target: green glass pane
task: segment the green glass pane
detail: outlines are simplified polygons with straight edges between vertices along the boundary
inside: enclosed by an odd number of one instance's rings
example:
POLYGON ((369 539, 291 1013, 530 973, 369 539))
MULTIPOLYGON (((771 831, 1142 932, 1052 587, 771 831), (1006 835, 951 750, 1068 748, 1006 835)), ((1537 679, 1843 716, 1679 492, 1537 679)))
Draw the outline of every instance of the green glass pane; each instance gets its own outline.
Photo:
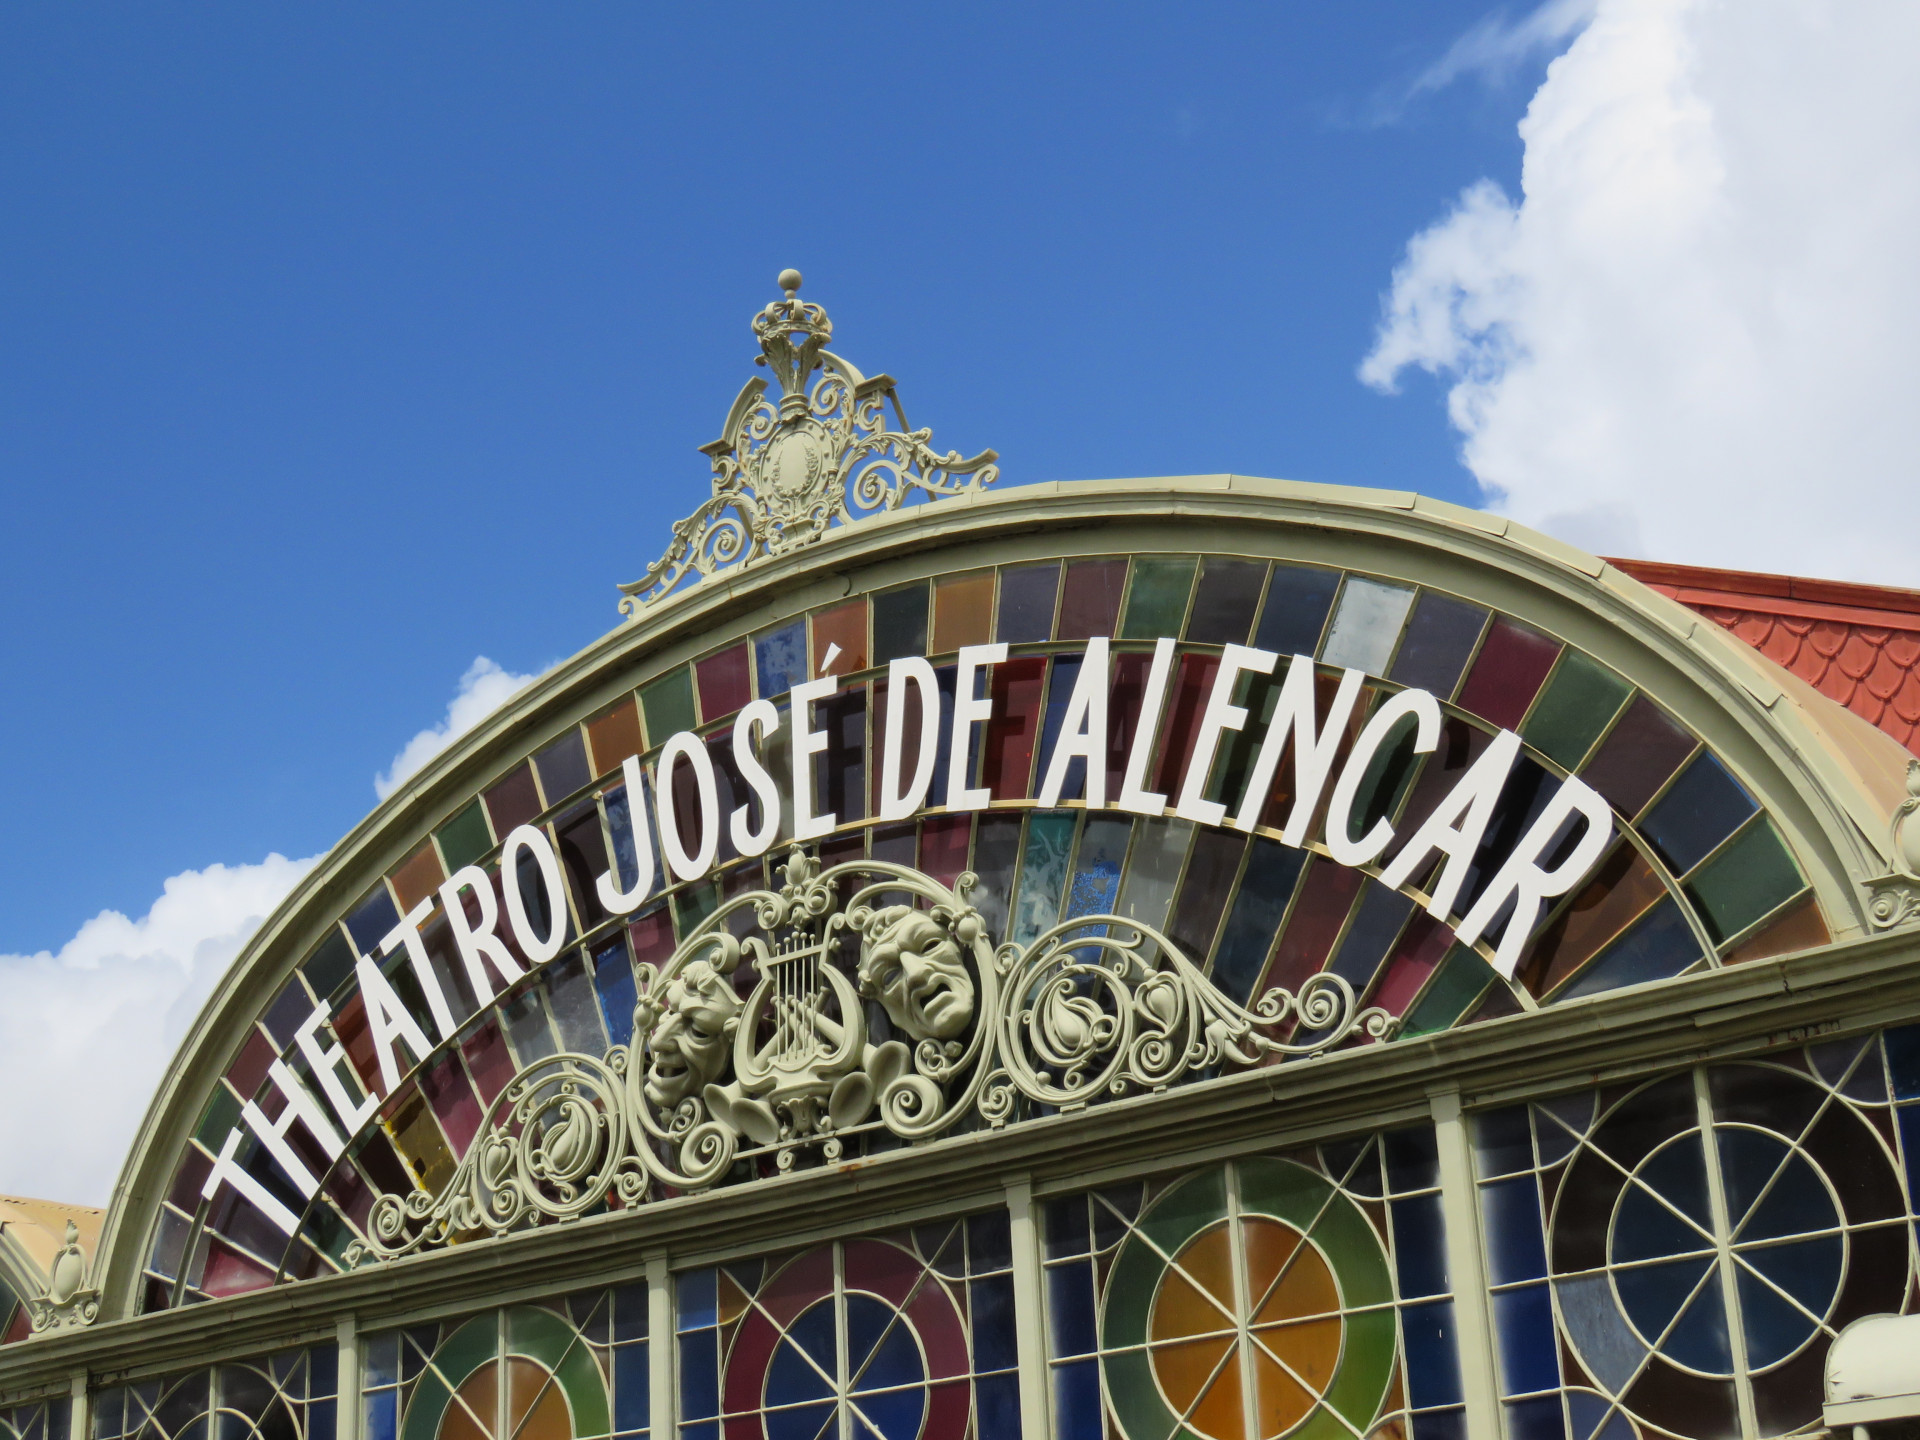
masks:
POLYGON ((1627 699, 1632 689, 1624 680, 1578 652, 1567 649, 1521 730, 1524 739, 1569 771, 1577 768, 1595 741, 1627 699))
POLYGON ((1078 816, 1074 811, 1035 812, 1029 820, 1014 913, 1013 940, 1026 945, 1058 920, 1078 816))
POLYGON ((1101 1336, 1102 1345, 1110 1351, 1145 1344, 1151 1305, 1165 1267, 1160 1255, 1137 1237, 1130 1237, 1118 1252, 1105 1286, 1101 1336))
POLYGON ((718 907, 719 897, 717 886, 711 881, 695 885, 675 896, 673 902, 677 935, 683 940, 718 907))
POLYGON ((1119 639, 1147 639, 1180 635, 1197 565, 1197 557, 1137 559, 1133 562, 1132 577, 1119 639))
POLYGON ((352 1229, 323 1201, 314 1205, 304 1225, 304 1234, 342 1270, 352 1268, 346 1258, 346 1250, 357 1238, 352 1229))
POLYGON ((1493 970, 1476 951, 1456 945, 1448 952, 1436 977, 1404 1023, 1401 1036, 1409 1037, 1445 1030, 1454 1024, 1478 999, 1495 978, 1493 970))
MULTIPOLYGON (((1353 1426, 1364 1431, 1378 1412, 1393 1376, 1396 1350, 1394 1313, 1390 1308, 1347 1316, 1341 1364, 1326 1394, 1327 1403, 1353 1426)), ((1313 1418, 1328 1421, 1324 1434, 1347 1437, 1353 1433, 1345 1427, 1334 1425, 1326 1411, 1318 1411, 1313 1418)), ((1316 1428, 1299 1432, 1304 1436, 1320 1433, 1316 1428)))
POLYGON ((217 1155, 229 1131, 239 1124, 241 1103, 224 1084, 216 1082, 214 1090, 195 1132, 195 1138, 217 1155))
POLYGON ((1409 714, 1398 721, 1372 756, 1358 786, 1348 820, 1348 839, 1356 841, 1370 831, 1379 820, 1393 816, 1398 810, 1406 792, 1420 768, 1421 756, 1413 749, 1418 729, 1418 718, 1409 714))
POLYGON ((649 747, 657 747, 677 732, 691 730, 697 724, 690 667, 683 666, 644 688, 640 693, 649 747))
POLYGON ((1792 857, 1769 821, 1762 817, 1734 839, 1691 876, 1685 887, 1716 943, 1729 939, 1800 892, 1806 885, 1792 857))
POLYGON ((492 848, 494 842, 483 806, 478 797, 437 831, 436 836, 448 873, 475 862, 492 848))
POLYGON ((1163 1399, 1144 1351, 1107 1360, 1103 1366, 1107 1390, 1115 1414, 1124 1418, 1130 1433, 1185 1436, 1191 1433, 1182 1427, 1163 1399))
MULTIPOLYGON (((479 1367, 496 1356, 498 1319, 490 1312, 463 1323, 435 1349, 425 1370, 420 1374, 402 1429, 402 1440, 435 1440, 452 1393, 479 1367)), ((490 1431, 494 1418, 490 1413, 476 1417, 490 1431)))
POLYGON ((1174 1187, 1161 1197, 1137 1229, 1167 1256, 1173 1256, 1195 1235, 1208 1226, 1224 1218, 1226 1213, 1224 1170, 1214 1169, 1195 1176, 1174 1187))
POLYGON ((604 1381, 588 1347, 581 1343, 573 1327, 551 1311, 528 1306, 515 1306, 507 1310, 508 1352, 537 1359, 554 1374, 566 1398, 573 1421, 573 1435, 583 1438, 606 1435, 610 1429, 610 1414, 604 1381))

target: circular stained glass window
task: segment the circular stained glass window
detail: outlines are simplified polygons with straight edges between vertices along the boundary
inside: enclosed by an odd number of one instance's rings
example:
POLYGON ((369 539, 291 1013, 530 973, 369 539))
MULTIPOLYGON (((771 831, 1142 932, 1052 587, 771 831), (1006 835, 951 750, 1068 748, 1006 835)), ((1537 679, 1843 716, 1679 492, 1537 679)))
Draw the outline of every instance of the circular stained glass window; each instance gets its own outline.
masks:
POLYGON ((1194 1177, 1168 1190, 1130 1232, 1115 1255, 1103 1310, 1103 1344, 1108 1391, 1133 1440, 1182 1434, 1201 1440, 1267 1440, 1304 1433, 1364 1433, 1385 1397, 1395 1369, 1395 1325, 1386 1256, 1370 1221, 1322 1176, 1290 1161, 1238 1161, 1224 1186, 1219 1171, 1194 1177))
POLYGON ((1904 1206, 1888 1138, 1847 1071, 1834 1080, 1775 1067, 1727 1066, 1642 1086, 1605 1112, 1589 1131, 1546 1116, 1536 1123, 1567 1130, 1562 1148, 1541 1135, 1542 1162, 1557 1166, 1553 1147, 1571 1157, 1556 1183, 1551 1238, 1555 1296, 1562 1324, 1586 1373, 1567 1380, 1607 1396, 1601 1434, 1620 1411, 1676 1434, 1733 1433, 1751 1424, 1765 1434, 1787 1433, 1817 1418, 1820 1367, 1830 1338, 1854 1317, 1903 1307, 1909 1268, 1904 1206))

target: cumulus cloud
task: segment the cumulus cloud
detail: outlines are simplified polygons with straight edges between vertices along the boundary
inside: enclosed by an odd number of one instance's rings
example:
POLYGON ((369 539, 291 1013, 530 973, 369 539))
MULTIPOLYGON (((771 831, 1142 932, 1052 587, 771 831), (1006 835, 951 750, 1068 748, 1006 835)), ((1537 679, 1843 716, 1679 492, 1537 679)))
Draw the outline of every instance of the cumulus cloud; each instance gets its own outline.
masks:
POLYGON ((56 953, 0 954, 0 1092, 12 1097, 0 1111, 0 1192, 104 1206, 148 1105, 175 1051, 217 982, 257 928, 319 858, 291 860, 276 853, 256 865, 214 865, 167 879, 161 897, 138 920, 108 909, 87 921, 56 953))
POLYGON ((462 733, 468 731, 536 677, 509 672, 485 656, 477 657, 460 679, 457 690, 441 723, 418 732, 398 753, 387 771, 375 777, 374 789, 382 801, 462 733))
POLYGON ((1518 201, 1487 180, 1469 187, 1442 219, 1413 239, 1393 276, 1374 346, 1359 371, 1366 383, 1389 390, 1410 367, 1441 377, 1466 463, 1496 510, 1594 550, 1700 563, 1920 585, 1920 556, 1899 522, 1920 472, 1920 265, 1920 90, 1908 73, 1920 43, 1920 6, 1899 0, 1598 0, 1585 27, 1550 67, 1519 128, 1526 149, 1518 201))

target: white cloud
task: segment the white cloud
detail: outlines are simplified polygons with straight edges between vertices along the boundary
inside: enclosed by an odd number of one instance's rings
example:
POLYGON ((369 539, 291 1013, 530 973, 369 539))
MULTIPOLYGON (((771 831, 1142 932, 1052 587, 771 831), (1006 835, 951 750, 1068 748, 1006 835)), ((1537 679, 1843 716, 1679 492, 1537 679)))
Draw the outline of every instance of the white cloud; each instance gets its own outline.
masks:
POLYGON ((56 953, 0 956, 0 1092, 13 1098, 0 1111, 0 1192, 103 1206, 167 1065, 207 997, 247 940, 319 857, 291 861, 275 852, 258 864, 190 870, 166 880, 161 898, 137 921, 110 909, 88 920, 56 953))
POLYGON ((420 731, 401 749, 386 772, 375 777, 374 788, 382 801, 456 738, 473 727, 536 677, 508 672, 491 659, 478 656, 462 676, 443 722, 420 731))
POLYGON ((1424 70, 1409 87, 1408 99, 1439 90, 1468 75, 1476 75, 1495 83, 1508 78, 1519 65, 1561 44, 1590 20, 1598 0, 1548 0, 1516 21, 1509 20, 1505 10, 1493 12, 1460 36, 1438 60, 1424 70))
POLYGON ((1920 471, 1920 264, 1920 90, 1909 73, 1920 44, 1920 5, 1895 0, 1600 0, 1588 25, 1550 68, 1519 129, 1526 148, 1519 203, 1485 180, 1465 190, 1450 214, 1408 244, 1361 378, 1385 390, 1411 365, 1443 377, 1463 455, 1496 510, 1590 548, 1682 561, 1920 584, 1920 557, 1901 522, 1920 471))

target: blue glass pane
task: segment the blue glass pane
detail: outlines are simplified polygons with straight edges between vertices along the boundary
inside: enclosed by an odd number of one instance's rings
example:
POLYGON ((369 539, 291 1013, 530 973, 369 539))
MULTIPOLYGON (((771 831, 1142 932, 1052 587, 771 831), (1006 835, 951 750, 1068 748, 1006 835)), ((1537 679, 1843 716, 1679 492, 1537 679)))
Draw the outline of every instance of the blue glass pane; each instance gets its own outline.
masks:
MULTIPOLYGON (((824 1312, 828 1354, 810 1358, 792 1335, 780 1342, 767 1369, 764 1396, 767 1407, 789 1406, 808 1401, 831 1397, 835 1393, 831 1378, 834 1357, 831 1352, 832 1305, 827 1301, 809 1314, 824 1312)), ((808 1337, 818 1342, 819 1336, 808 1337)))
POLYGON ((1526 1107, 1516 1106, 1477 1114, 1473 1118, 1473 1137, 1477 1174, 1484 1179, 1531 1169, 1534 1161, 1531 1135, 1526 1107))
POLYGON ((366 1396, 364 1410, 364 1433, 367 1440, 394 1440, 396 1433, 396 1411, 397 1391, 387 1390, 366 1396))
POLYGON ((805 622, 801 621, 762 636, 755 641, 755 657, 761 698, 773 699, 783 695, 795 685, 806 679, 807 666, 805 640, 805 622))
MULTIPOLYGON (((1738 1290, 1749 1365, 1755 1368, 1769 1366, 1796 1352, 1816 1331, 1818 1323, 1754 1275, 1743 1270, 1738 1275, 1738 1290)), ((1840 1240, 1836 1236, 1833 1243, 1837 1261, 1840 1240)), ((1825 1306, 1821 1304, 1814 1313, 1824 1314, 1825 1306)))
POLYGON ((689 1425, 682 1425, 679 1432, 679 1440, 720 1440, 720 1431, 717 1423, 711 1422, 705 1424, 689 1425))
POLYGON ((1559 1396, 1554 1395, 1506 1405, 1506 1433, 1510 1440, 1565 1440, 1566 1432, 1559 1396))
POLYGON ((711 1269, 685 1273, 679 1277, 677 1288, 677 1328, 683 1332, 717 1324, 717 1272, 711 1269))
POLYGON ((1245 1004, 1261 975, 1305 861, 1306 851, 1262 838, 1254 840, 1243 878, 1213 961, 1213 978, 1218 986, 1238 1002, 1245 1004))
POLYGON ((993 1437, 1005 1437, 1009 1440, 1016 1440, 1021 1435, 1018 1378, 1013 1374, 1002 1374, 983 1378, 976 1382, 976 1434, 983 1440, 993 1437))
MULTIPOLYGON (((1773 1163, 1765 1167, 1773 1185, 1755 1202, 1756 1189, 1742 1185, 1737 1203, 1731 1182, 1728 1196, 1736 1241, 1749 1241, 1807 1233, 1835 1227, 1840 1221, 1832 1197, 1806 1157, 1790 1153, 1778 1142, 1750 1131, 1719 1131, 1723 1158, 1729 1153, 1725 1141, 1736 1136, 1742 1137, 1739 1149, 1750 1156, 1756 1150, 1773 1163)), ((1764 1166, 1752 1163, 1749 1171, 1758 1171, 1764 1166)))
MULTIPOLYGON (((634 819, 625 785, 605 793, 605 803, 618 877, 622 890, 629 890, 638 883, 638 856, 635 841, 634 819)), ((656 859, 656 870, 651 879, 656 886, 660 879, 657 857, 661 854, 648 827, 649 844, 656 859)), ((643 805, 641 824, 648 825, 647 817, 652 813, 651 805, 643 805)), ((643 777, 642 792, 644 800, 646 783, 643 777)))
MULTIPOLYGON (((1043 781, 1050 771, 1053 753, 1065 721, 1066 714, 1083 662, 1080 656, 1058 658, 1054 661, 1049 682, 1038 765, 1035 774, 1043 781)), ((1084 798, 1086 766, 1084 759, 1076 758, 1069 763, 1060 796, 1063 801, 1084 798)))
POLYGON ((1541 1102, 1534 1106, 1534 1128, 1540 1165, 1549 1167, 1573 1152, 1580 1139, 1592 1129, 1596 1096, 1589 1092, 1541 1102))
POLYGON ((1607 1399, 1590 1391, 1571 1389, 1565 1393, 1576 1440, 1637 1440, 1636 1432, 1624 1413, 1607 1399))
POLYGON ((1143 1185, 1137 1182, 1100 1191, 1091 1203, 1093 1248, 1097 1252, 1105 1252, 1120 1242, 1127 1232, 1127 1222, 1138 1218, 1144 1199, 1143 1185))
POLYGON ((1620 1199, 1614 1224, 1610 1257, 1615 1264, 1700 1251, 1713 1245, 1706 1192, 1706 1178, 1698 1133, 1689 1133, 1657 1152, 1639 1170, 1636 1183, 1631 1181, 1620 1199))
POLYGON ((376 954, 380 942, 397 924, 400 917, 392 899, 384 885, 380 885, 370 892, 346 919, 346 928, 361 953, 370 956, 376 954))
POLYGON ((1497 1182, 1482 1188, 1482 1207, 1487 1229, 1487 1246, 1493 1283, 1502 1284, 1545 1277, 1546 1266, 1537 1187, 1531 1175, 1497 1182))
POLYGON ((1748 1247, 1736 1251, 1739 1262, 1759 1273, 1816 1316, 1825 1317, 1839 1287, 1844 1264, 1843 1238, 1836 1234, 1786 1244, 1748 1247))
POLYGON ((1758 808, 1755 803, 1712 754, 1702 751, 1637 826, 1673 873, 1680 876, 1690 870, 1758 808))
POLYGON ((1614 1281, 1623 1308, 1642 1339, 1694 1367, 1719 1372, 1726 1367, 1727 1337, 1717 1272, 1710 1258, 1697 1258, 1615 1271, 1614 1281), (1675 1323, 1684 1310, 1686 1319, 1675 1323), (1697 1363, 1703 1355, 1708 1363, 1697 1363))
POLYGON ((645 1342, 618 1346, 612 1351, 614 1424, 616 1431, 644 1430, 649 1424, 649 1381, 648 1350, 645 1342))
POLYGON ((1298 654, 1315 655, 1341 572, 1300 566, 1276 565, 1273 569, 1254 645, 1284 655, 1298 654))
POLYGON ((1416 1408, 1460 1403, 1462 1398, 1454 1326, 1454 1307, 1451 1301, 1405 1307, 1401 1313, 1402 1335, 1407 1364, 1410 1405, 1416 1408))
POLYGON ((1082 1261, 1059 1266, 1048 1271, 1049 1293, 1048 1311, 1053 1335, 1052 1353, 1058 1357, 1090 1353, 1096 1348, 1092 1267, 1090 1262, 1082 1261))
POLYGON ((1436 1142, 1430 1126, 1423 1125, 1389 1132, 1383 1136, 1384 1155, 1391 1188, 1396 1194, 1438 1186, 1438 1168, 1436 1142))
POLYGON ((1920 1026, 1908 1026, 1886 1031, 1883 1036, 1888 1067, 1896 1097, 1909 1098, 1920 1096, 1920 1026))
MULTIPOLYGON (((335 1440, 336 1400, 324 1399, 311 1403, 308 1409, 305 1440, 335 1440)), ((54 1440, 60 1440, 67 1432, 67 1423, 64 1416, 59 1416, 51 1428, 50 1433, 54 1440)))
MULTIPOLYGON (((792 1409, 769 1412, 765 1417, 768 1440, 819 1440, 834 1433, 832 1422, 836 1407, 830 1402, 812 1404, 792 1409)), ((683 1440, 689 1432, 683 1428, 682 1432, 683 1440)))
POLYGON ((1007 1268, 1011 1264, 1009 1218, 1005 1211, 996 1211, 972 1217, 967 1221, 967 1241, 970 1273, 978 1274, 1007 1268))
POLYGON ((612 1341, 619 1342, 647 1339, 649 1330, 649 1315, 650 1297, 648 1288, 642 1284, 633 1284, 615 1288, 612 1293, 612 1341))
MULTIPOLYGON (((885 1313, 882 1329, 869 1357, 857 1364, 853 1358, 858 1352, 849 1333, 849 1365, 855 1376, 854 1391, 887 1389, 898 1386, 919 1384, 926 1379, 925 1369, 912 1330, 880 1302, 867 1302, 885 1313)), ((850 1332, 855 1306, 860 1297, 849 1297, 847 1304, 850 1332)))
POLYGON ((1098 1365, 1096 1361, 1089 1360, 1057 1368, 1054 1373, 1054 1417, 1057 1440, 1103 1440, 1104 1432, 1098 1365))
POLYGON ((1081 837, 1064 918, 1113 912, 1117 897, 1121 868, 1132 832, 1132 821, 1127 818, 1095 815, 1088 818, 1081 837))
POLYGON ((1049 1259, 1087 1253, 1089 1249, 1087 1200, 1077 1198, 1050 1202, 1046 1208, 1046 1252, 1049 1259))
POLYGON ((369 1389, 396 1383, 398 1379, 398 1359, 399 1337, 393 1333, 372 1339, 365 1349, 362 1386, 369 1389))
POLYGON ((926 1389, 917 1386, 908 1389, 862 1396, 854 1402, 855 1434, 865 1440, 917 1440, 926 1408, 926 1389))
POLYGON ((969 1289, 974 1369, 982 1372, 1013 1367, 1018 1362, 1014 1322, 1012 1277, 1004 1274, 970 1282, 969 1289))
POLYGON ((1676 902, 1670 896, 1655 906, 1601 957, 1571 983, 1556 999, 1570 999, 1677 975, 1702 958, 1702 951, 1676 902))
POLYGON ((1495 1324, 1498 1336, 1504 1395, 1514 1395, 1553 1388, 1559 1383, 1554 1320, 1546 1285, 1538 1285, 1494 1295, 1495 1324))
POLYGON ((682 1334, 679 1338, 679 1398, 681 1419, 704 1419, 718 1414, 718 1382, 717 1331, 706 1329, 682 1334))
POLYGON ((1444 1225, 1438 1195, 1424 1195, 1415 1198, 1392 1201, 1391 1209, 1395 1259, 1401 1296, 1408 1298, 1445 1293, 1449 1289, 1445 1245, 1444 1225))
POLYGON ((336 1391, 337 1362, 338 1354, 337 1348, 322 1345, 305 1352, 309 1362, 307 1394, 314 1398, 333 1395, 336 1391))
POLYGON ((1413 1417, 1413 1440, 1468 1440, 1463 1410, 1451 1410, 1417 1415, 1413 1417))

